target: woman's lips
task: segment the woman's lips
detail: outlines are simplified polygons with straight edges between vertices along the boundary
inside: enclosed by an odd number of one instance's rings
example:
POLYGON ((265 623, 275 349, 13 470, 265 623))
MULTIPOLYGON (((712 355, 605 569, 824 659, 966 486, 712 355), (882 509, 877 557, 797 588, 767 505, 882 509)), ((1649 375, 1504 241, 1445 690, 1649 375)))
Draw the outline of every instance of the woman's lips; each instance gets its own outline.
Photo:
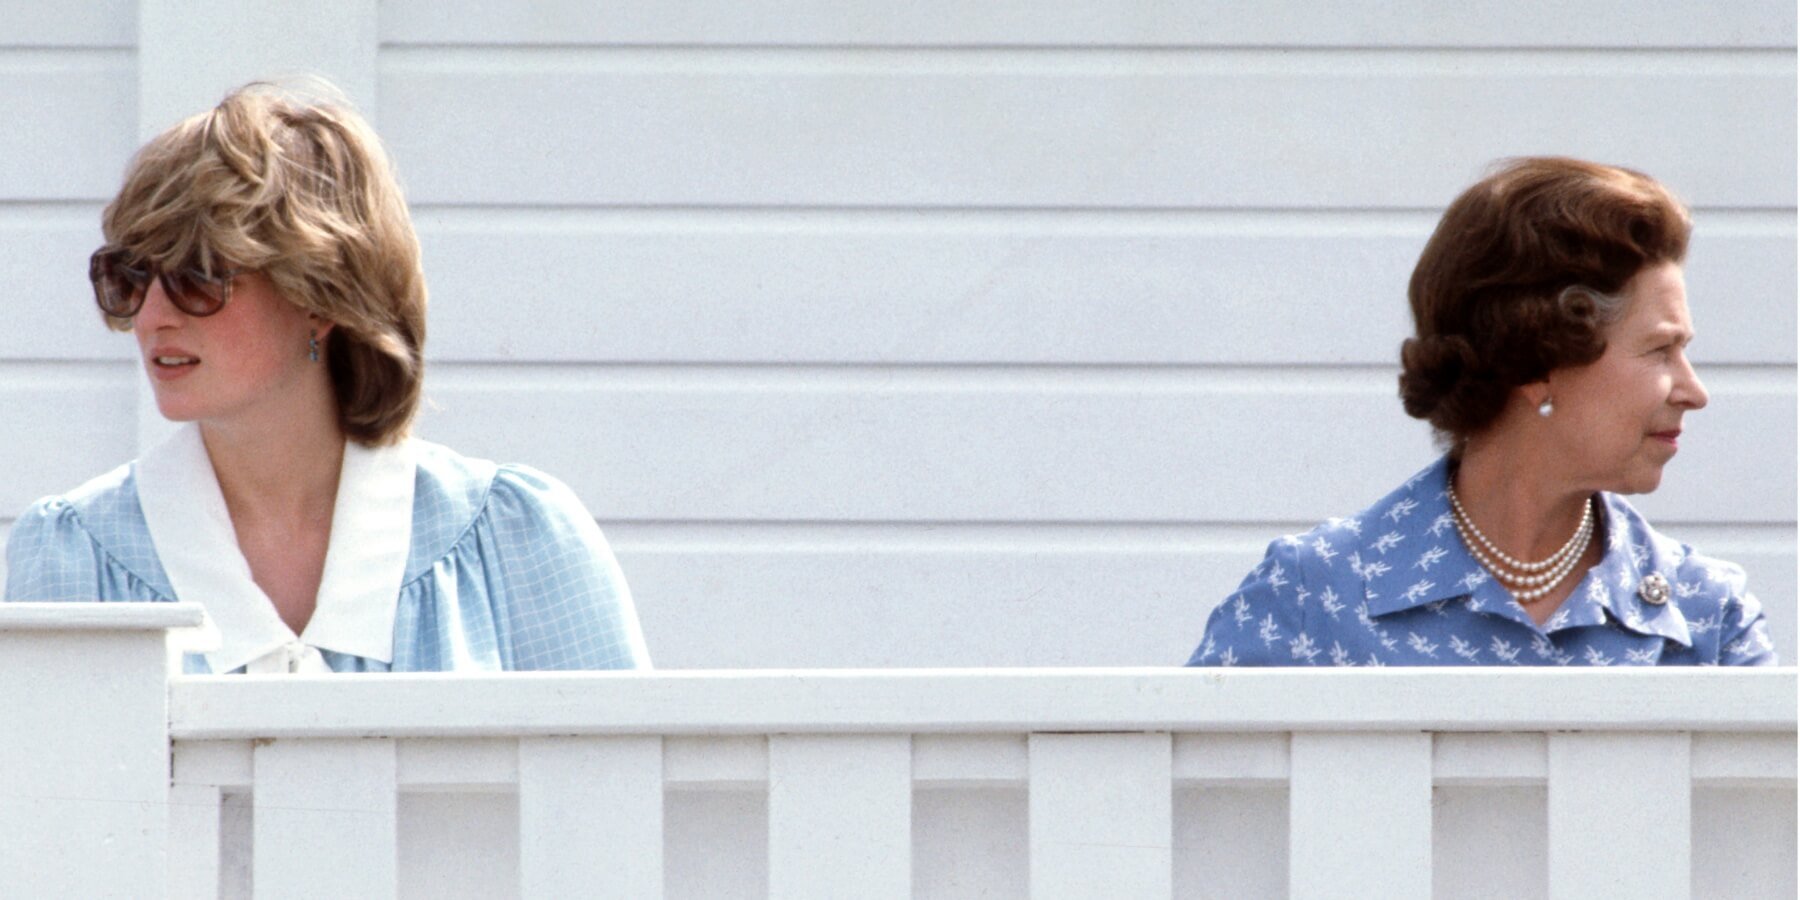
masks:
POLYGON ((1666 442, 1672 447, 1678 447, 1678 439, 1681 433, 1680 429, 1652 433, 1650 437, 1666 442))
POLYGON ((183 377, 193 372, 200 362, 198 357, 175 350, 160 350, 150 355, 148 369, 152 377, 160 381, 167 381, 183 377))

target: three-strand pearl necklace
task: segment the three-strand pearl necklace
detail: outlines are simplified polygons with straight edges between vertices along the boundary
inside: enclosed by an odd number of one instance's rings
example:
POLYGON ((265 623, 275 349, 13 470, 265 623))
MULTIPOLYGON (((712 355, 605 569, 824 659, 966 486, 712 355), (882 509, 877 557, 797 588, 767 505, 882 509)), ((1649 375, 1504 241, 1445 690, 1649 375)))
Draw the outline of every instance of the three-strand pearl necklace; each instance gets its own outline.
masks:
POLYGON ((1447 492, 1453 509, 1455 526, 1472 555, 1522 603, 1531 602, 1547 594, 1563 581, 1586 552, 1591 542, 1594 526, 1593 505, 1591 501, 1585 504, 1582 518, 1575 532, 1559 550, 1541 561, 1529 562, 1516 559, 1500 550, 1480 531, 1459 501, 1452 485, 1447 492))

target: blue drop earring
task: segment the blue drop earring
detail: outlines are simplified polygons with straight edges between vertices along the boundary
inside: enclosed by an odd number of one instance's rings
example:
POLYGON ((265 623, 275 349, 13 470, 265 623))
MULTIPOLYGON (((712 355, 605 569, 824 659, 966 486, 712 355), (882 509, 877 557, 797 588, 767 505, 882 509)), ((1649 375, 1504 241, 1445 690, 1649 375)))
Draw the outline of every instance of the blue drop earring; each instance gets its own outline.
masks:
POLYGON ((319 362, 319 346, 316 334, 309 337, 308 350, 308 357, 310 362, 319 362))

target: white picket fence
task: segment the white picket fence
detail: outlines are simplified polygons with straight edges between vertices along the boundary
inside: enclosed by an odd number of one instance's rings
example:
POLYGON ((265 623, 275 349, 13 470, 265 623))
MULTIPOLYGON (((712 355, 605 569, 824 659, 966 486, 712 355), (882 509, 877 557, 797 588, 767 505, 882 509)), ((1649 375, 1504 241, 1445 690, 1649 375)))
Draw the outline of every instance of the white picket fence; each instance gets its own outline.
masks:
POLYGON ((1394 670, 1373 672, 1070 669, 509 674, 488 676, 168 677, 166 631, 199 620, 191 605, 0 605, 0 883, 11 896, 170 897, 250 896, 805 897, 1755 897, 1795 896, 1795 671, 1394 670))

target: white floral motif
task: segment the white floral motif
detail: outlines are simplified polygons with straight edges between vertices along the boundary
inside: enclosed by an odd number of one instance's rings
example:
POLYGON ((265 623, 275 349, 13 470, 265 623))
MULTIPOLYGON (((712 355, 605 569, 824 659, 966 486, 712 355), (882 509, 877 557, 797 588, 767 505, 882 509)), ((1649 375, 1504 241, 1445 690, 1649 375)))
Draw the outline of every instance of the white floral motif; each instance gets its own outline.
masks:
POLYGON ((1588 664, 1598 666, 1609 666, 1613 664, 1614 660, 1603 653, 1595 646, 1589 645, 1585 650, 1584 655, 1584 659, 1588 664))
POLYGON ((1480 650, 1471 643, 1464 641, 1461 637, 1452 635, 1450 640, 1451 650, 1458 656, 1474 662, 1479 656, 1480 650))
POLYGON ((1641 665, 1654 665, 1658 660, 1657 647, 1649 647, 1641 649, 1626 649, 1626 657, 1629 662, 1641 665))
POLYGON ((1454 524, 1453 514, 1449 512, 1445 512, 1434 519, 1428 530, 1434 538, 1441 537, 1445 530, 1454 524))
POLYGON ((1312 548, 1321 561, 1328 566, 1331 564, 1331 560, 1337 556, 1339 552, 1332 549, 1329 543, 1325 540, 1323 536, 1319 536, 1313 543, 1312 548))
POLYGON ((1315 657, 1321 652, 1307 633, 1301 632, 1293 641, 1289 642, 1291 656, 1295 659, 1304 659, 1310 664, 1314 663, 1315 657))
POLYGON ((1415 602, 1424 598, 1436 586, 1434 582, 1422 579, 1411 586, 1402 594, 1403 599, 1409 602, 1415 602))
POLYGON ((1503 640, 1499 636, 1494 636, 1489 649, 1500 659, 1513 664, 1517 664, 1517 658, 1521 650, 1515 647, 1508 642, 1503 640))
POLYGON ((1567 665, 1574 661, 1574 655, 1558 650, 1548 638, 1542 635, 1535 635, 1532 640, 1532 649, 1539 657, 1550 660, 1559 665, 1567 665))
POLYGON ((1339 642, 1334 641, 1330 653, 1330 657, 1333 665, 1343 667, 1350 667, 1355 665, 1348 652, 1339 642))
POLYGON ((1481 570, 1474 570, 1465 574, 1457 584, 1460 589, 1466 591, 1472 591, 1481 584, 1490 579, 1487 573, 1481 570))
POLYGON ((1440 546, 1434 546, 1421 555, 1415 564, 1416 568, 1429 572, 1432 566, 1436 564, 1446 556, 1448 551, 1440 546))
POLYGON ((1210 657, 1216 652, 1216 641, 1212 635, 1208 633, 1195 659, 1199 662, 1203 662, 1210 657))
POLYGON ((1571 617, 1571 613, 1569 608, 1565 606, 1557 610, 1545 624, 1545 631, 1554 632, 1567 626, 1571 617))
POLYGON ((1375 654, 1371 652, 1369 660, 1365 665, 1371 667, 1386 667, 1386 664, 1375 654))
POLYGON ((1398 640, 1394 638, 1384 631, 1378 632, 1378 640, 1384 648, 1390 652, 1396 652, 1398 648, 1398 640))
POLYGON ((1485 608, 1485 601, 1471 593, 1466 598, 1465 603, 1466 607, 1469 612, 1482 612, 1485 608))
POLYGON ((1321 606, 1335 621, 1338 612, 1345 607, 1331 586, 1327 585, 1321 594, 1321 606))
POLYGON ((1649 553, 1648 547, 1642 544, 1631 543, 1629 547, 1629 552, 1634 565, 1640 568, 1644 566, 1648 559, 1649 553))
POLYGON ((1288 546, 1301 546, 1303 542, 1299 536, 1295 534, 1287 534, 1280 538, 1281 543, 1288 546))
MULTIPOLYGON (((1630 590, 1636 577, 1635 571, 1629 568, 1621 568, 1617 574, 1617 585, 1622 590, 1630 590)), ((1590 596, 1595 596, 1600 580, 1597 576, 1589 585, 1590 596)), ((1604 596, 1603 592, 1599 592, 1599 596, 1604 596)))
POLYGON ((1265 578, 1272 590, 1278 589, 1283 586, 1289 583, 1287 579, 1283 577, 1284 571, 1279 562, 1274 562, 1265 578))
POLYGON ((1721 615, 1693 620, 1688 623, 1691 634, 1698 635, 1709 633, 1720 628, 1722 624, 1723 612, 1721 615))
POLYGON ((1432 613, 1439 616, 1449 616, 1447 608, 1450 602, 1449 598, 1444 600, 1432 601, 1425 606, 1432 613))
POLYGON ((1388 564, 1378 561, 1372 561, 1366 564, 1361 561, 1360 554, 1353 552, 1349 561, 1353 572, 1365 580, 1373 580, 1388 572, 1391 568, 1388 564))
POLYGON ((1611 551, 1623 551, 1629 542, 1629 535, 1622 529, 1612 530, 1608 543, 1611 551))
POLYGON ((1335 521, 1335 526, 1344 528, 1356 536, 1360 536, 1361 532, 1361 522, 1359 518, 1354 517, 1350 517, 1335 521))
POLYGON ((1306 601, 1311 595, 1311 591, 1303 586, 1298 586, 1295 592, 1295 601, 1297 606, 1304 606, 1306 601))
POLYGON ((1376 540, 1372 546, 1376 550, 1384 555, 1404 540, 1404 536, 1398 532, 1390 531, 1376 540))
POLYGON ((1701 583, 1693 582, 1677 581, 1674 586, 1675 593, 1678 598, 1687 599, 1694 597, 1699 593, 1702 587, 1701 583))
POLYGON ((1234 648, 1228 646, 1220 658, 1220 665, 1228 667, 1237 665, 1238 660, 1234 648))
POLYGON ((1717 583, 1723 584, 1728 582, 1730 577, 1728 572, 1724 567, 1713 565, 1708 565, 1704 567, 1707 580, 1717 583))
POLYGON ((1607 598, 1607 592, 1603 583, 1597 578, 1588 583, 1586 592, 1589 600, 1596 603, 1604 604, 1607 598))
POLYGON ((1435 659, 1437 650, 1439 645, 1429 642, 1425 637, 1413 632, 1408 632, 1408 646, 1414 651, 1435 659))
POLYGON ((1272 614, 1268 614, 1262 622, 1259 632, 1259 636, 1264 643, 1271 646, 1275 641, 1280 639, 1280 631, 1273 618, 1272 614))
POLYGON ((1249 611, 1249 607, 1246 598, 1240 593, 1232 606, 1234 620, 1241 631, 1242 626, 1250 622, 1252 618, 1249 611))
POLYGON ((1392 505, 1383 515, 1387 518, 1396 523, 1411 513, 1418 506, 1418 502, 1406 497, 1392 505))

